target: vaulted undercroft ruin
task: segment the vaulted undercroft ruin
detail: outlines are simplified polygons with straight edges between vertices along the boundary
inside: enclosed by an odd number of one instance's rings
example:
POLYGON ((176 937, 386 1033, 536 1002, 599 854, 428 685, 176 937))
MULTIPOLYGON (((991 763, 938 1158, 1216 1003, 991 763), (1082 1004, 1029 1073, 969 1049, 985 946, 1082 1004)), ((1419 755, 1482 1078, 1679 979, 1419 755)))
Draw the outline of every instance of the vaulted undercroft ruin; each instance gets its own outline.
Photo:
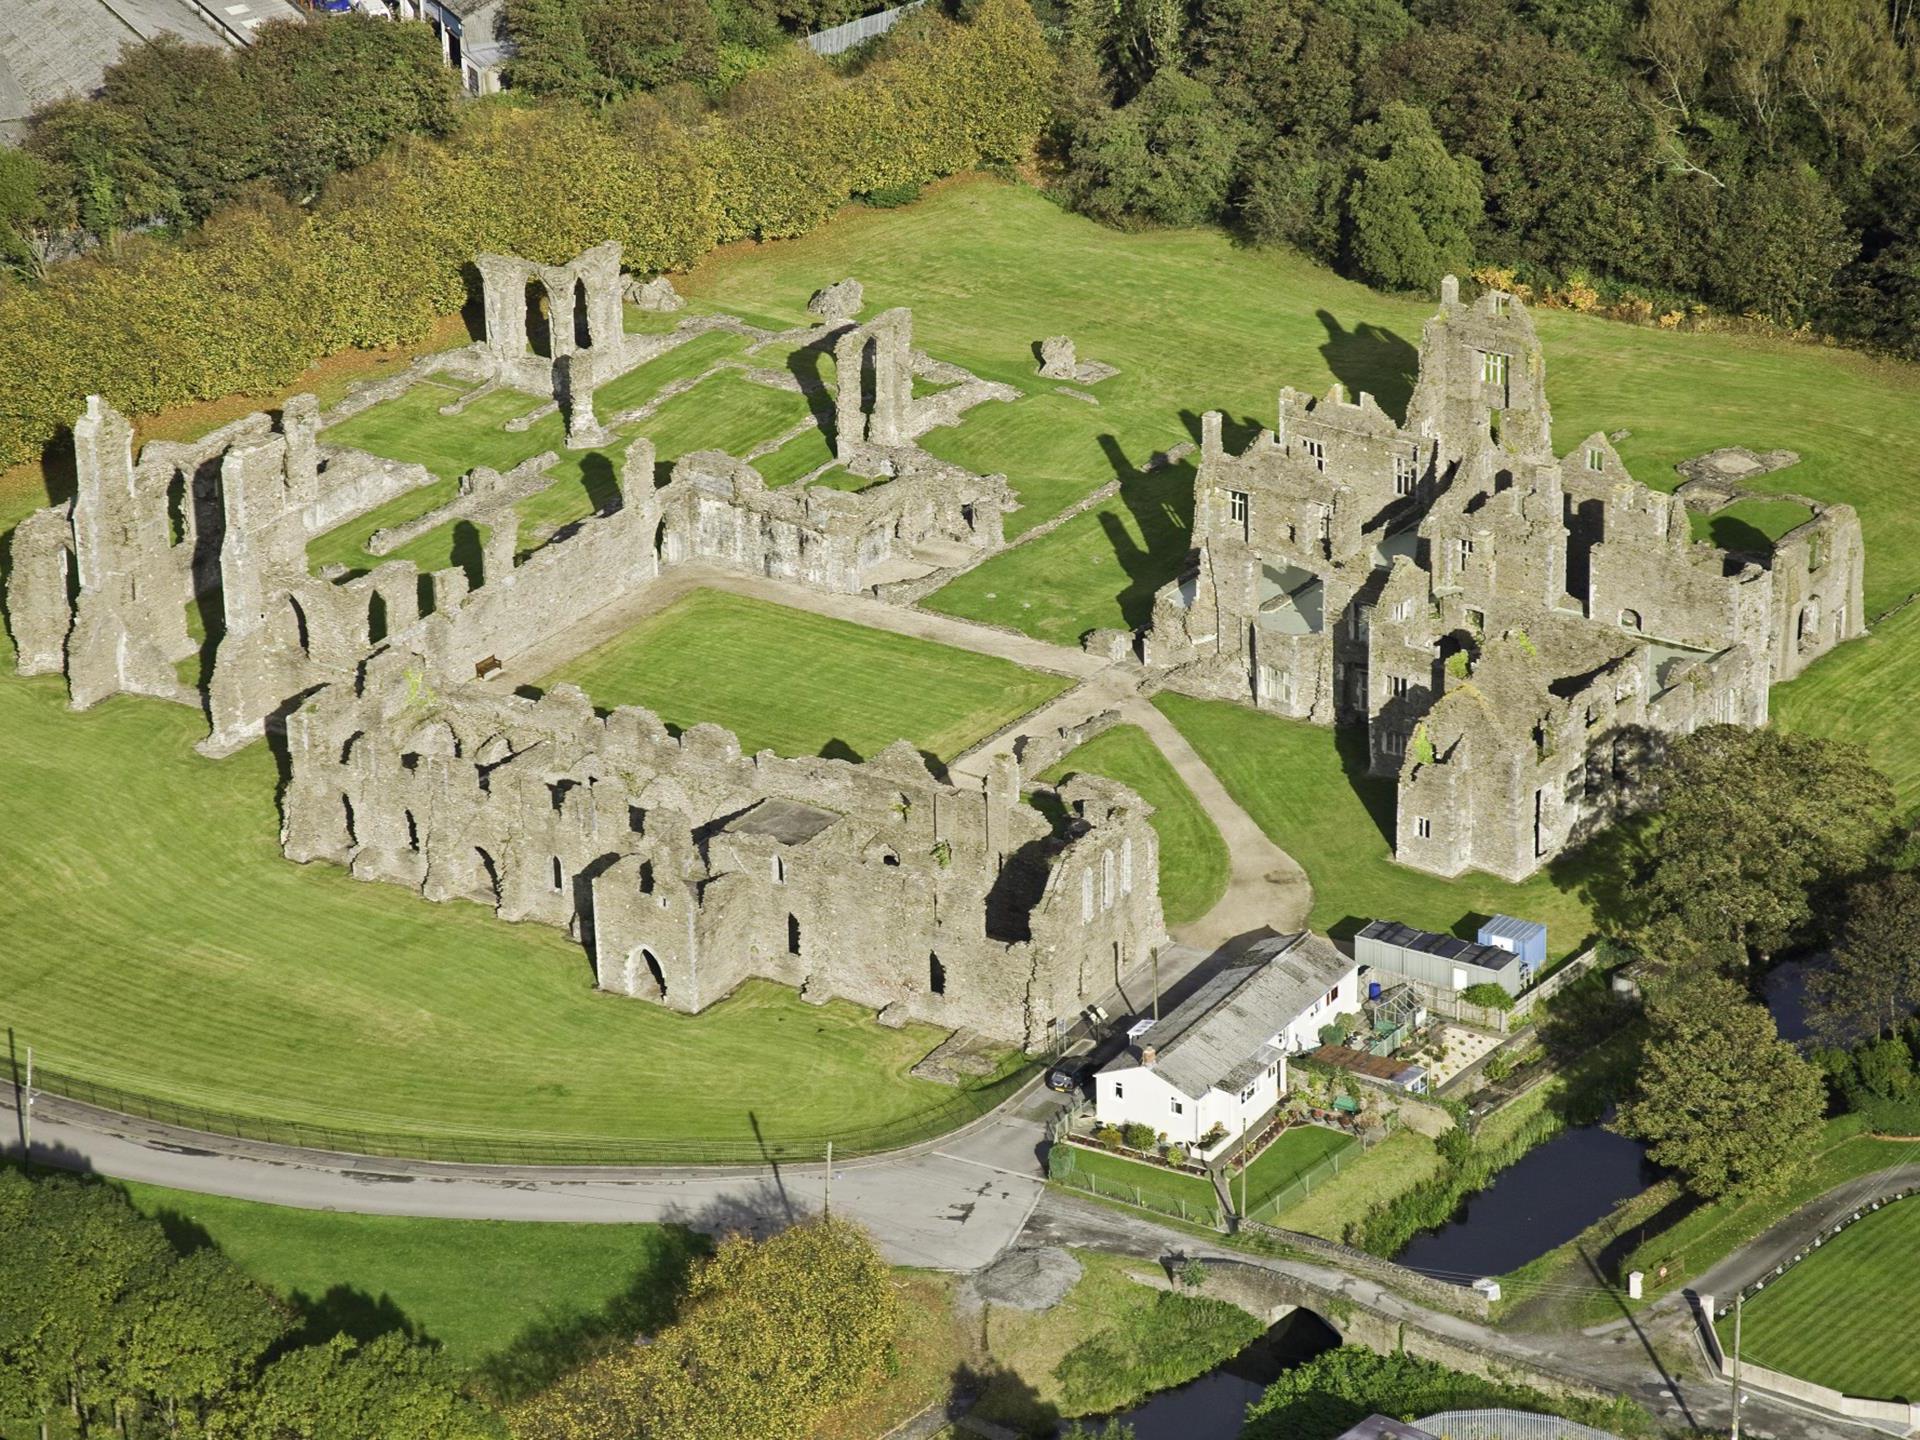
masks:
MULTIPOLYGON (((691 1012, 755 975, 873 1006, 888 1022, 921 1019, 1034 1048, 1165 939, 1149 806, 1123 786, 1086 779, 1059 789, 1051 821, 1027 803, 1018 763, 1004 758, 984 791, 940 781, 904 743, 861 763, 741 755, 732 734, 705 724, 675 738, 646 710, 599 714, 570 686, 533 701, 499 693, 481 677, 684 564, 717 566, 838 592, 908 600, 1000 549, 1013 497, 1004 476, 975 474, 920 450, 917 437, 982 403, 1018 395, 913 350, 907 310, 755 337, 837 358, 832 435, 837 463, 874 483, 854 491, 803 481, 771 490, 751 463, 714 450, 680 456, 662 484, 643 418, 595 415, 595 390, 720 322, 696 317, 666 336, 623 334, 618 247, 601 246, 562 268, 482 256, 486 338, 361 390, 325 416, 307 395, 186 444, 150 443, 134 456, 132 425, 95 396, 75 427, 78 486, 73 501, 37 512, 16 530, 7 598, 22 673, 65 674, 75 709, 127 692, 205 708, 204 754, 225 755, 270 731, 284 738, 290 770, 282 806, 285 853, 348 866, 356 876, 492 905, 502 917, 565 927, 592 955, 600 988, 691 1012), (449 501, 371 537, 376 557, 445 524, 470 524, 484 538, 477 564, 425 573, 396 558, 357 573, 309 564, 310 541, 436 479, 428 471, 327 442, 326 426, 438 374, 469 384, 455 408, 498 386, 550 398, 524 418, 562 410, 569 444, 607 444, 611 425, 631 434, 614 503, 547 536, 526 536, 516 504, 547 485, 551 451, 505 474, 477 468, 449 501), (550 333, 537 345, 527 318, 537 307, 550 333), (915 374, 944 388, 916 399, 915 374)), ((788 372, 747 371, 749 378, 794 389, 788 372)))
POLYGON ((1419 374, 1401 425, 1368 395, 1280 393, 1276 422, 1236 454, 1226 447, 1219 413, 1204 416, 1191 557, 1181 576, 1158 593, 1141 654, 1172 689, 1238 701, 1317 724, 1366 726, 1371 773, 1398 778, 1395 858, 1449 877, 1475 868, 1518 881, 1633 803, 1634 778, 1667 738, 1710 723, 1765 724, 1770 684, 1790 678, 1835 645, 1864 632, 1862 528, 1852 507, 1783 495, 1806 506, 1809 518, 1773 543, 1734 553, 1692 539, 1692 519, 1746 496, 1691 481, 1667 496, 1633 480, 1607 436, 1594 433, 1562 458, 1553 453, 1543 354, 1524 304, 1498 291, 1464 303, 1451 276, 1421 340, 1419 374))

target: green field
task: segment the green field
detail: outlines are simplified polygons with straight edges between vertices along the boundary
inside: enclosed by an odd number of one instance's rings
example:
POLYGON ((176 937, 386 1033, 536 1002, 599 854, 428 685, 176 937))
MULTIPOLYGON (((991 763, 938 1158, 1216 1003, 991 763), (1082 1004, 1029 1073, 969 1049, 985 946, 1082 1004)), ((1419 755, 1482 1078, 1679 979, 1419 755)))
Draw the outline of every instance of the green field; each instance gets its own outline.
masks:
MULTIPOLYGON (((1920 1298, 1916 1297, 1912 1264, 1920 1245, 1920 1201, 1897 1202, 1853 1224, 1749 1300, 1743 1308, 1742 1339, 1743 1357, 1749 1362, 1857 1396, 1906 1401, 1920 1396, 1920 1347, 1913 1339, 1920 1321, 1920 1298)), ((1731 1348, 1731 1319, 1719 1323, 1723 1347, 1731 1348)))
POLYGON ((1160 890, 1164 913, 1169 924, 1181 924, 1206 914, 1225 891, 1231 860, 1218 829, 1145 731, 1134 725, 1120 725, 1079 746, 1040 778, 1053 784, 1079 771, 1095 774, 1126 783, 1155 808, 1151 821, 1158 838, 1160 890))
POLYGON ((721 591, 703 590, 685 596, 540 683, 577 683, 601 706, 644 705, 678 728, 709 721, 735 731, 746 754, 766 748, 788 756, 822 754, 848 759, 866 759, 902 737, 942 762, 1065 689, 1068 681, 997 659, 721 591))
MULTIPOLYGON (((1297 1184, 1301 1176, 1334 1155, 1341 1154, 1343 1159, 1358 1159, 1343 1153, 1356 1148, 1358 1142, 1350 1136, 1324 1126, 1305 1124, 1292 1126, 1254 1160, 1245 1175, 1245 1213, 1258 1215, 1277 1197, 1297 1184)), ((1241 1183, 1238 1175, 1231 1177, 1230 1192, 1237 1207, 1241 1198, 1241 1183)))
POLYGON ((1316 930, 1346 938, 1371 918, 1389 918, 1439 932, 1472 937, 1485 917, 1505 913, 1547 924, 1550 961, 1578 953, 1594 928, 1581 855, 1552 862, 1545 871, 1518 886, 1477 872, 1449 881, 1397 865, 1391 858, 1394 781, 1365 775, 1363 736, 1265 714, 1245 706, 1163 693, 1152 702, 1172 720, 1229 792, 1271 839, 1304 867, 1315 890, 1309 924, 1316 930))
POLYGON ((295 1209, 128 1182, 121 1185, 139 1211, 161 1219, 178 1249, 213 1243, 258 1282, 294 1302, 306 1318, 302 1330, 315 1341, 335 1332, 366 1338, 396 1327, 439 1344, 461 1369, 477 1370, 507 1391, 544 1374, 602 1334, 645 1334, 669 1320, 690 1260, 710 1248, 704 1238, 680 1228, 647 1224, 609 1225, 430 1219, 295 1209))

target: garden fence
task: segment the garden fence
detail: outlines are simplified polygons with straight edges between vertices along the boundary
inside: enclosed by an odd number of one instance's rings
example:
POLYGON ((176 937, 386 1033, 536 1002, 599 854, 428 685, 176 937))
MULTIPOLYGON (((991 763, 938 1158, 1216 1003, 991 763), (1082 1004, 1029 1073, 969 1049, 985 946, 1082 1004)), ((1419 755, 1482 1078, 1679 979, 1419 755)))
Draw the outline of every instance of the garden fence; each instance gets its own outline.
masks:
POLYGON ((805 37, 805 44, 819 55, 828 56, 840 53, 885 33, 906 13, 918 7, 924 0, 911 0, 909 3, 858 18, 805 37))
POLYGON ((1075 1147, 1069 1144, 1055 1144, 1050 1148, 1048 1158, 1049 1178, 1060 1184, 1157 1213, 1224 1231, 1226 1227, 1221 1211, 1216 1207, 1191 1204, 1179 1195, 1159 1191, 1150 1186, 1123 1182, 1080 1167, 1075 1157, 1075 1147))
MULTIPOLYGON (((822 1160, 831 1141, 836 1158, 877 1153, 935 1139, 985 1116, 1030 1083, 1038 1068, 1028 1065, 987 1084, 965 1090, 929 1109, 881 1125, 787 1135, 755 1128, 756 1139, 652 1139, 586 1135, 516 1136, 454 1131, 434 1132, 378 1131, 240 1113, 159 1097, 37 1066, 33 1074, 34 1093, 57 1096, 111 1112, 214 1135, 329 1152, 469 1164, 548 1165, 744 1165, 822 1160)), ((16 1065, 13 1081, 17 1094, 25 1079, 16 1065)))

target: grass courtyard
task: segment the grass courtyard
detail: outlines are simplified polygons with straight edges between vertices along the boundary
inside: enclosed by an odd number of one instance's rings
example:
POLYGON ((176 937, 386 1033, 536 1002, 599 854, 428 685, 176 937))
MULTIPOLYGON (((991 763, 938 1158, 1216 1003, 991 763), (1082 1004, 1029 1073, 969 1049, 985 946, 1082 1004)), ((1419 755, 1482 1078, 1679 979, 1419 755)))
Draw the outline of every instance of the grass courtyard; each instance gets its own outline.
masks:
POLYGON ((1537 920, 1547 925, 1550 962, 1579 952, 1594 927, 1585 862, 1580 854, 1551 863, 1545 871, 1518 885, 1474 872, 1449 881, 1398 865, 1390 858, 1395 782, 1365 775, 1364 737, 1257 712, 1246 706, 1163 693, 1152 702, 1177 726, 1230 793, 1272 839, 1304 867, 1315 890, 1309 925, 1337 937, 1351 936, 1369 919, 1390 918, 1435 931, 1472 937, 1483 920, 1497 913, 1537 920))
POLYGON ((986 656, 717 590, 699 590, 681 598, 541 682, 578 684, 603 708, 643 704, 677 729, 708 721, 735 731, 748 755, 764 748, 789 756, 821 754, 846 759, 868 758, 902 737, 941 762, 1066 689, 1068 680, 986 656))
MULTIPOLYGON (((1920 1397, 1920 1347, 1914 1343, 1915 1326, 1920 1324, 1920 1301, 1916 1300, 1910 1263, 1920 1247, 1920 1200, 1895 1203, 1854 1223, 1745 1304, 1742 1328, 1743 1354, 1752 1363, 1857 1396, 1903 1400, 1920 1397)), ((1720 1322, 1722 1345, 1731 1348, 1731 1319, 1720 1322)))
POLYGON ((1169 924, 1178 925, 1205 915, 1225 891, 1231 860, 1220 833, 1192 793, 1145 731, 1134 725, 1119 725, 1078 747, 1040 778, 1054 783, 1077 773, 1097 774, 1129 785, 1155 808, 1151 820, 1159 842, 1160 888, 1164 914, 1169 924))

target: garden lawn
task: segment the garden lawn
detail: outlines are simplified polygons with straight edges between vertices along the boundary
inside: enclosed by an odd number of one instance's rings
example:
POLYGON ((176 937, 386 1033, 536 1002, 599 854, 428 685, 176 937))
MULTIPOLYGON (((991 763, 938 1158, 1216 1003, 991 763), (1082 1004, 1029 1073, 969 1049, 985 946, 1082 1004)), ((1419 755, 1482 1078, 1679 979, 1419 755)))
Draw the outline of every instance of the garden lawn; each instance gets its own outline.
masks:
POLYGON ((1344 1243, 1348 1223, 1385 1204, 1437 1173, 1442 1164, 1433 1140, 1405 1127, 1357 1156, 1343 1158, 1338 1174, 1315 1182, 1307 1194, 1290 1207, 1265 1218, 1274 1225, 1344 1243))
POLYGON ((365 1215, 290 1208, 128 1182, 122 1185, 138 1210, 162 1220, 179 1249, 211 1242, 266 1288, 292 1300, 311 1317, 304 1328, 313 1340, 341 1331, 363 1339, 399 1326, 440 1344, 458 1366, 503 1378, 536 1369, 560 1336, 650 1332, 670 1319, 690 1260, 711 1248, 703 1236, 672 1226, 537 1223, 365 1215))
MULTIPOLYGON (((1350 1136, 1322 1125, 1292 1125, 1247 1168, 1245 1205, 1247 1214, 1259 1215, 1270 1202, 1296 1184, 1302 1175, 1331 1157, 1340 1154, 1342 1166, 1360 1157, 1345 1154, 1359 1143, 1350 1136)), ((1232 1177, 1229 1191, 1238 1206, 1241 1192, 1239 1177, 1232 1177)), ((1335 1173, 1329 1168, 1326 1178, 1330 1184, 1335 1173)))
POLYGON ((1394 816, 1394 781, 1365 775, 1364 736, 1265 714, 1244 706, 1162 693, 1152 701, 1177 726, 1230 793, 1272 840, 1302 864, 1315 890, 1310 927, 1345 938, 1375 917, 1471 938, 1485 918, 1503 913, 1547 924, 1550 963, 1581 951, 1593 928, 1580 855, 1553 861, 1545 872, 1517 885, 1474 872, 1449 881, 1393 863, 1389 836, 1394 816))
POLYGON ((1112 728, 1075 749, 1039 778, 1053 784, 1079 772, 1104 776, 1132 787, 1155 809, 1150 821, 1158 837, 1160 894, 1167 922, 1178 926, 1208 913, 1225 891, 1231 860, 1218 829, 1145 731, 1131 724, 1112 728))
POLYGON ((808 416, 808 401, 804 395, 754 382, 731 370, 707 377, 690 390, 666 400, 652 416, 631 428, 655 442, 657 460, 665 463, 697 450, 716 449, 742 459, 752 450, 776 440, 808 416))
POLYGON ((1219 1212, 1220 1200, 1210 1179, 1136 1161, 1111 1153, 1076 1145, 1063 1148, 1073 1171, 1078 1172, 1069 1188, 1093 1193, 1131 1205, 1197 1218, 1203 1223, 1219 1212))
POLYGON ((942 762, 1068 687, 1068 680, 986 656, 716 590, 688 594, 540 683, 577 683, 603 708, 643 704, 676 728, 709 721, 736 732, 746 754, 767 748, 788 756, 823 754, 849 759, 868 758, 901 738, 942 762))
MULTIPOLYGON (((1745 1304, 1742 1329, 1743 1353, 1747 1361, 1856 1396, 1903 1400, 1920 1399, 1920 1347, 1913 1339, 1920 1324, 1920 1296, 1914 1284, 1913 1261, 1920 1248, 1920 1199, 1896 1202, 1848 1227, 1745 1304)), ((1721 1321, 1722 1345, 1731 1346, 1731 1322, 1721 1321)))

